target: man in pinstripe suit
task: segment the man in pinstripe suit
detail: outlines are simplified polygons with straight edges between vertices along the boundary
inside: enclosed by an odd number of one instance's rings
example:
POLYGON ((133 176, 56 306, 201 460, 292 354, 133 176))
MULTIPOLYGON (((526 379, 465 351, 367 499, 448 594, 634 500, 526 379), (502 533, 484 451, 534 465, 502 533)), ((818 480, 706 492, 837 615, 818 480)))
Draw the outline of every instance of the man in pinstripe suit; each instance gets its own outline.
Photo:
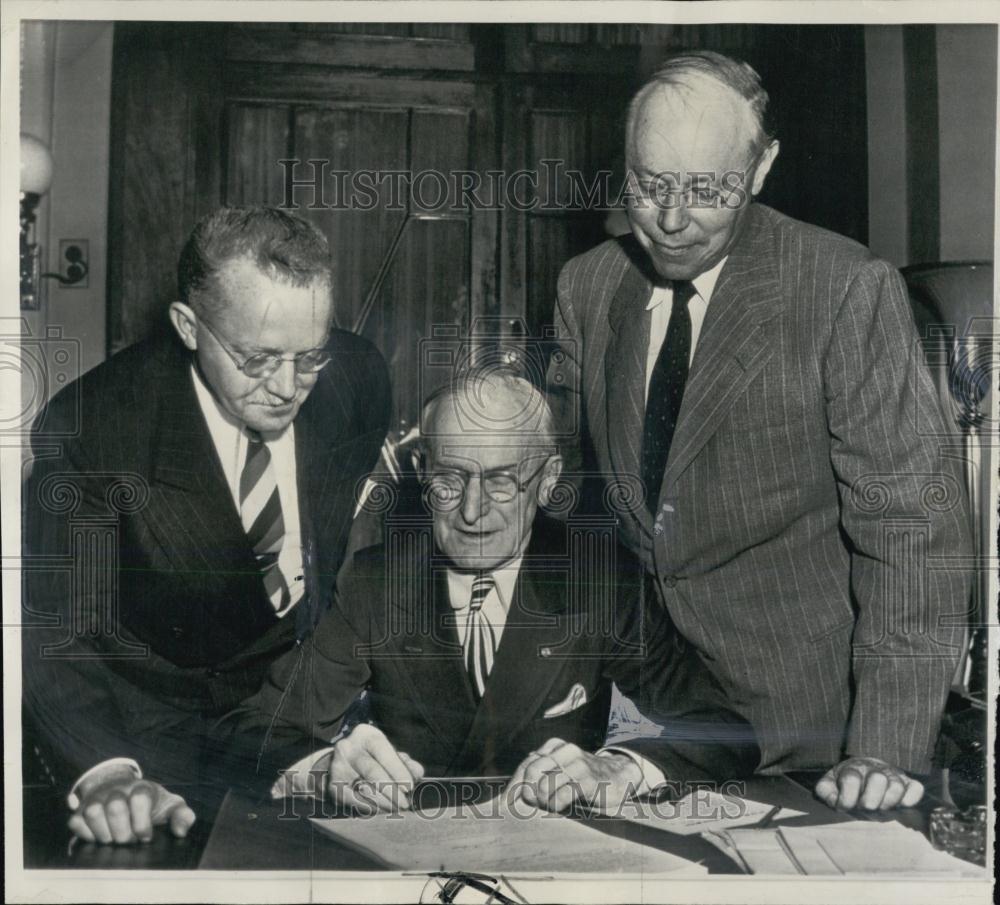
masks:
POLYGON ((24 497, 28 551, 45 558, 46 568, 29 575, 23 649, 25 714, 66 771, 72 831, 87 841, 126 843, 151 839, 153 825, 167 823, 182 836, 195 818, 184 797, 203 812, 215 802, 207 788, 217 781, 213 721, 257 689, 271 662, 307 635, 330 600, 353 515, 356 487, 375 463, 388 423, 389 389, 385 364, 377 350, 358 336, 331 328, 330 261, 327 240, 316 228, 283 210, 258 208, 222 208, 199 223, 182 251, 178 271, 179 299, 169 307, 175 333, 128 348, 81 378, 79 393, 58 393, 36 423, 33 444, 36 457, 24 497), (75 538, 108 524, 115 542, 89 568, 75 538), (83 580, 71 583, 59 559, 69 559, 83 580))
POLYGON ((755 728, 762 750, 761 770, 826 769, 815 791, 831 805, 884 809, 919 801, 923 785, 911 774, 928 772, 946 696, 959 652, 968 597, 968 577, 948 561, 969 554, 967 512, 957 468, 938 449, 945 430, 938 398, 921 360, 903 281, 898 272, 856 243, 753 203, 779 151, 764 127, 767 96, 750 66, 703 51, 671 58, 632 100, 626 131, 632 235, 612 240, 568 263, 560 276, 556 316, 562 345, 550 364, 549 383, 555 405, 578 419, 585 457, 608 478, 643 482, 646 502, 620 514, 622 538, 647 564, 649 593, 656 595, 726 689, 731 703, 755 728))

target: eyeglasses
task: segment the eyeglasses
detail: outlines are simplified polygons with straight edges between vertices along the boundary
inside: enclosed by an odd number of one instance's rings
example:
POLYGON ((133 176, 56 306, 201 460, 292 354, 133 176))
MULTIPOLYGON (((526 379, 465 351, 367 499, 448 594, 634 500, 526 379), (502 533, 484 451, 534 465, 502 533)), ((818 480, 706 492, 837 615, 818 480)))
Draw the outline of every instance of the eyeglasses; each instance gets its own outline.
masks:
POLYGON ((478 901, 500 905, 527 905, 527 900, 514 888, 509 879, 503 876, 497 877, 477 873, 440 871, 431 873, 420 895, 420 903, 456 903, 461 895, 461 901, 478 901), (508 892, 503 891, 505 886, 508 892))
POLYGON ((653 205, 661 209, 670 209, 677 206, 682 198, 685 208, 721 208, 734 209, 742 206, 750 197, 745 185, 752 179, 763 152, 759 150, 745 167, 728 171, 722 175, 722 185, 709 181, 710 173, 694 173, 691 185, 681 188, 675 186, 670 178, 677 174, 660 173, 651 180, 641 181, 633 170, 630 185, 635 189, 629 192, 627 200, 632 207, 641 207, 651 201, 653 205))
POLYGON ((547 463, 547 458, 523 480, 519 479, 515 473, 503 469, 484 471, 477 474, 456 469, 436 471, 422 476, 422 480, 429 493, 431 507, 439 511, 445 511, 455 508, 465 496, 469 482, 474 478, 479 479, 482 492, 493 502, 502 504, 510 502, 519 494, 525 491, 547 463))
POLYGON ((266 378, 275 373, 284 361, 293 361, 296 373, 301 374, 311 374, 320 371, 331 359, 331 354, 324 349, 313 349, 290 356, 282 356, 268 352, 255 353, 242 359, 237 355, 205 319, 200 318, 198 323, 203 325, 233 361, 237 369, 250 378, 266 378))

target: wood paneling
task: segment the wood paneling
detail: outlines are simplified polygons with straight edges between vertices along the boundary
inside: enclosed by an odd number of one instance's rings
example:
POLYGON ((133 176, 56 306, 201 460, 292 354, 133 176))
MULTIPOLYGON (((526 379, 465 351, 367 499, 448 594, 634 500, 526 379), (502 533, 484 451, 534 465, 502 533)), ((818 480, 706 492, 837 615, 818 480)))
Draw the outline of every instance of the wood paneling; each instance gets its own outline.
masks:
MULTIPOLYGON (((366 296, 404 224, 406 213, 405 207, 391 208, 386 202, 378 203, 363 186, 354 186, 345 181, 346 193, 336 199, 337 209, 312 210, 302 206, 298 212, 318 225, 328 236, 333 258, 333 287, 337 322, 343 328, 352 329, 361 314, 366 296)), ((408 159, 409 113, 406 109, 376 110, 333 108, 297 108, 295 112, 294 157, 304 160, 321 159, 329 161, 329 170, 354 174, 362 170, 400 171, 406 169, 408 159)))
POLYGON ((195 35, 182 25, 157 25, 153 27, 124 24, 116 28, 113 88, 109 229, 108 342, 112 353, 157 329, 166 329, 167 305, 176 298, 176 267, 178 254, 196 219, 219 202, 219 169, 217 155, 204 153, 207 146, 220 140, 218 124, 221 98, 210 86, 219 84, 219 58, 212 53, 219 39, 213 27, 202 27, 195 35))
POLYGON ((325 68, 291 64, 260 65, 241 61, 226 64, 224 90, 227 96, 236 98, 282 100, 290 102, 305 101, 356 103, 360 105, 379 104, 390 106, 452 106, 458 108, 468 107, 473 101, 475 90, 473 83, 425 79, 404 78, 382 79, 374 72, 343 74, 325 68))
POLYGON ((226 43, 226 59, 256 63, 308 64, 335 67, 359 67, 383 69, 410 69, 471 71, 474 67, 474 49, 471 43, 433 37, 405 38, 371 34, 341 34, 328 29, 320 33, 270 32, 257 29, 235 28, 229 32, 226 43))
POLYGON ((277 161, 290 157, 289 137, 290 109, 286 104, 266 105, 235 103, 227 107, 227 153, 225 199, 228 204, 263 203, 281 205, 285 199, 284 171, 277 161))

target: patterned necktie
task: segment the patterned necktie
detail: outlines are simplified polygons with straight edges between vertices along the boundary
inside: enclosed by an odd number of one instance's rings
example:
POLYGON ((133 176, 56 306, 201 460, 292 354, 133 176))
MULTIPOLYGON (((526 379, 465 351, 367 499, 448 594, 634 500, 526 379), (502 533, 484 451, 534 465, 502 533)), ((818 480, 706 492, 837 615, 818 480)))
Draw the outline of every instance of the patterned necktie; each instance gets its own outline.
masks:
POLYGON ((658 504, 659 492, 680 410, 688 374, 691 345, 691 319, 687 304, 696 292, 690 280, 673 281, 673 301, 669 325, 651 375, 645 415, 642 451, 642 478, 647 491, 646 504, 650 512, 654 514, 658 504))
POLYGON ((284 525, 277 483, 269 449, 258 432, 248 428, 246 432, 248 437, 247 455, 240 481, 240 511, 242 523, 262 574, 266 593, 279 615, 288 606, 290 599, 289 589, 277 563, 284 537, 284 525))
POLYGON ((494 578, 488 573, 480 573, 473 581, 466 632, 463 647, 465 663, 480 699, 484 696, 486 680, 493 664, 496 647, 496 640, 493 628, 488 618, 482 611, 482 606, 495 585, 494 578))

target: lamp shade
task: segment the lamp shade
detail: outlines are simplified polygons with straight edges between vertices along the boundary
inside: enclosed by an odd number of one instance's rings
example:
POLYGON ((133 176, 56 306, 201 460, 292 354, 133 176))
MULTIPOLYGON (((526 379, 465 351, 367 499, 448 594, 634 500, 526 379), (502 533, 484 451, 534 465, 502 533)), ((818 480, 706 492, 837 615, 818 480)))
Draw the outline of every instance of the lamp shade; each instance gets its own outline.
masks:
POLYGON ((53 162, 51 153, 46 145, 36 137, 27 133, 20 133, 20 192, 44 195, 48 190, 52 181, 53 162))

